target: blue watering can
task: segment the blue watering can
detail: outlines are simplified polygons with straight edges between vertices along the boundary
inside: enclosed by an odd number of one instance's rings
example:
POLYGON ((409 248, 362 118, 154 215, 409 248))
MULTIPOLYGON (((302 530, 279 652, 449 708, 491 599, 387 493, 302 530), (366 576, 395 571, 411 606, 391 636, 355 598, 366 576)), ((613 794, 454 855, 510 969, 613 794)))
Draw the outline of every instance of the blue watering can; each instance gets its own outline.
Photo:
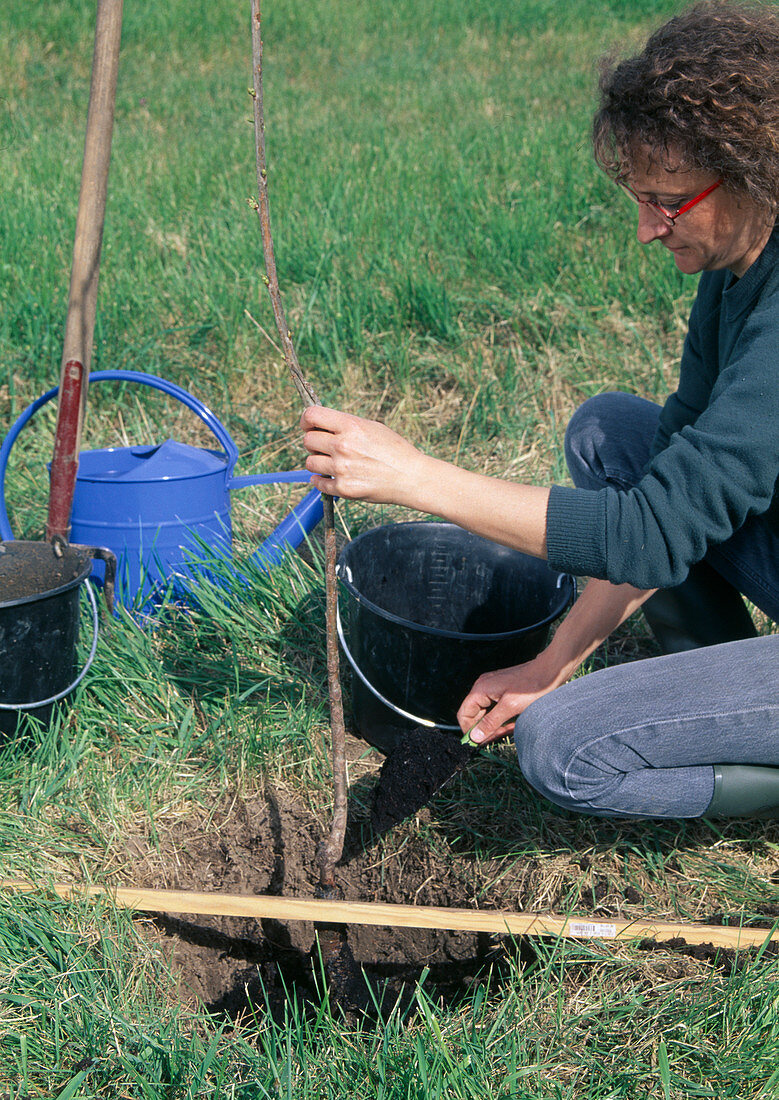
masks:
MULTIPOLYGON (((163 391, 195 412, 215 436, 223 451, 194 447, 169 439, 161 443, 81 452, 71 519, 71 543, 110 548, 117 557, 116 597, 124 606, 148 607, 174 577, 177 589, 185 595, 207 569, 202 564, 204 554, 230 560, 232 539, 230 491, 248 486, 284 482, 309 482, 311 474, 304 470, 285 471, 246 476, 232 476, 239 452, 227 430, 208 407, 173 382, 137 371, 108 370, 91 373, 90 382, 106 381, 135 382, 163 391)), ((320 492, 312 490, 290 511, 250 559, 263 570, 274 566, 288 550, 296 548, 320 521, 323 511, 320 492)), ((5 475, 11 448, 23 427, 39 408, 58 394, 57 386, 34 401, 15 421, 0 449, 0 533, 3 539, 13 539, 5 502, 5 475)), ((101 562, 94 567, 96 576, 104 568, 101 562)))

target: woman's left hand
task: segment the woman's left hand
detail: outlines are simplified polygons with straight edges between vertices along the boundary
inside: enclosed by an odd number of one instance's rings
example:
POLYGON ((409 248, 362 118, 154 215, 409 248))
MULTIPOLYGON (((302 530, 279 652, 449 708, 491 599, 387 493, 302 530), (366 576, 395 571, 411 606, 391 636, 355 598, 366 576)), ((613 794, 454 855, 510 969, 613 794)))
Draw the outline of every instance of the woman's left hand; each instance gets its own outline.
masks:
POLYGON ((424 477, 427 464, 432 461, 405 439, 383 424, 317 405, 306 409, 301 419, 304 436, 303 442, 309 453, 305 466, 313 475, 310 483, 322 492, 349 499, 360 499, 376 503, 410 503, 412 491, 424 477))
POLYGON ((539 558, 546 558, 546 518, 549 490, 541 487, 520 485, 465 470, 449 462, 425 454, 385 425, 315 404, 304 411, 301 420, 305 446, 309 453, 305 468, 313 474, 311 484, 325 494, 377 503, 401 505, 458 525, 474 533, 539 558))

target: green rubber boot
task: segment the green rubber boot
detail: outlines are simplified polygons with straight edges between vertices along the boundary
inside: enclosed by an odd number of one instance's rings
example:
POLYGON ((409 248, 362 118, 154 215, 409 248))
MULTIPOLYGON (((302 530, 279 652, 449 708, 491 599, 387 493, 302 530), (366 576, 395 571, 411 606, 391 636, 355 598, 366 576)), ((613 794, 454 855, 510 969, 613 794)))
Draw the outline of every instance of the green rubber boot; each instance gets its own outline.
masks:
POLYGON ((676 587, 660 590, 647 600, 643 606, 645 617, 664 653, 670 654, 755 636, 757 631, 739 592, 706 562, 699 562, 691 568, 686 580, 676 587))
POLYGON ((779 819, 779 767, 751 765, 714 765, 714 793, 710 804, 703 816, 709 818, 756 817, 760 818, 779 819))

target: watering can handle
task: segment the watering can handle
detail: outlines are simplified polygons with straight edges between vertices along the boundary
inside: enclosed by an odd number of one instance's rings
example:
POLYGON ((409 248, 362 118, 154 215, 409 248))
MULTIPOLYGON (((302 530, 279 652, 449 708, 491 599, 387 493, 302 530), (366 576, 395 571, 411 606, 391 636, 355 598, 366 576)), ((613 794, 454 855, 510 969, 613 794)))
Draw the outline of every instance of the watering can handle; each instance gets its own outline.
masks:
POLYGON ((90 377, 90 382, 102 380, 132 382, 157 389, 178 400, 196 414, 209 428, 223 448, 227 456, 227 475, 230 476, 239 456, 237 448, 228 431, 208 406, 180 386, 165 379, 138 371, 120 370, 94 371, 90 377))
MULTIPOLYGON (((156 376, 137 371, 115 370, 91 372, 90 383, 103 380, 133 382, 157 389, 178 400, 194 412, 212 432, 225 451, 227 458, 227 476, 229 480, 239 456, 237 448, 226 428, 205 404, 174 383, 156 376)), ((60 387, 54 387, 39 397, 17 418, 0 448, 0 535, 5 539, 14 539, 5 502, 5 478, 10 451, 22 429, 40 408, 57 396, 60 387)))
MULTIPOLYGON (((118 370, 92 371, 90 382, 103 380, 133 382, 155 388, 180 401, 200 418, 212 432, 225 451, 227 459, 226 473, 230 490, 250 485, 283 482, 305 482, 310 480, 310 474, 304 470, 251 475, 233 478, 232 473, 239 456, 237 448, 226 428, 206 405, 178 385, 160 377, 137 371, 118 370)), ((286 545, 293 550, 322 518, 321 494, 316 490, 311 490, 255 553, 254 557, 260 566, 269 567, 281 559, 286 545)), ((36 399, 15 421, 0 448, 0 534, 3 539, 14 539, 5 502, 5 478, 10 451, 22 429, 39 409, 58 394, 59 387, 54 387, 36 399)))

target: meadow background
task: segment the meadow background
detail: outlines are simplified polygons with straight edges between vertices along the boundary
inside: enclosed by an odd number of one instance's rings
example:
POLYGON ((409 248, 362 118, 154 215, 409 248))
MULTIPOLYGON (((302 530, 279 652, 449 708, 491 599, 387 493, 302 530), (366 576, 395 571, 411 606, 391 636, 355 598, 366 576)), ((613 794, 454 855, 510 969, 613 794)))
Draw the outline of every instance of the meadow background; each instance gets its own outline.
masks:
MULTIPOLYGON (((635 243, 633 210, 593 165, 588 139, 599 55, 638 47, 650 28, 682 6, 661 0, 460 0, 266 0, 263 11, 269 188, 280 281, 301 363, 324 402, 383 419, 425 448, 481 471, 533 481, 566 480, 560 445, 567 418, 585 396, 618 386, 660 401, 672 385, 695 281, 680 276, 666 255, 635 243)), ((745 952, 735 960, 565 942, 543 945, 534 967, 482 983, 461 1003, 439 1003, 418 989, 414 1010, 348 1028, 325 1000, 314 1020, 297 1004, 275 1020, 257 1003, 255 1017, 236 1028, 180 1001, 163 961, 126 915, 92 905, 64 905, 44 895, 4 898, 0 918, 0 1097, 340 1097, 768 1098, 779 1095, 779 966, 775 952, 745 952)), ((270 778, 327 820, 329 789, 319 567, 292 560, 269 576, 252 575, 253 600, 214 591, 197 614, 163 617, 154 631, 124 615, 103 638, 94 668, 62 723, 0 747, 0 861, 3 877, 132 882, 128 834, 157 829, 232 793, 248 796, 270 778)), ((135 368, 176 381, 212 406, 239 444, 241 474, 302 465, 298 400, 280 357, 246 314, 272 332, 256 218, 245 200, 255 193, 248 5, 219 0, 127 0, 92 369, 135 368)), ((94 4, 25 0, 0 11, 0 430, 58 379, 91 66, 94 4)), ((548 868, 572 906, 592 884, 593 864, 610 886, 633 883, 636 914, 753 921, 777 910, 779 832, 767 823, 600 824, 554 812, 524 786, 508 747, 498 747, 436 800, 432 814, 386 843, 446 846, 511 867, 531 859, 548 868)), ((174 438, 209 445, 192 416, 163 398, 127 387, 93 387, 84 446, 174 438)), ((6 496, 17 536, 42 537, 54 414, 49 407, 21 437, 8 469, 6 496)), ((289 489, 235 499, 236 555, 250 552, 291 502, 289 489)), ((594 659, 602 663, 652 651, 640 624, 632 624, 594 659)), ((344 534, 399 516, 398 510, 339 506, 344 534)), ((545 908, 541 890, 527 907, 545 908)))

